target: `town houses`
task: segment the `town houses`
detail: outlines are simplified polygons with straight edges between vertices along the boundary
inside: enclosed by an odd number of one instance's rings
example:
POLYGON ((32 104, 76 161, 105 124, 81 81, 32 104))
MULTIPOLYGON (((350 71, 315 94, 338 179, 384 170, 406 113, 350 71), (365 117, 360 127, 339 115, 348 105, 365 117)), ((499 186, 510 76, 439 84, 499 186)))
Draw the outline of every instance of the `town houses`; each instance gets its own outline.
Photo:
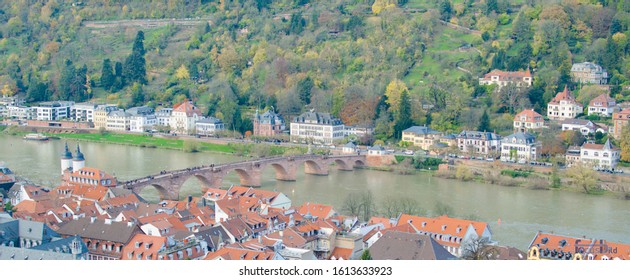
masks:
POLYGON ((429 150, 431 146, 440 143, 441 138, 443 133, 432 129, 426 126, 413 126, 402 131, 402 140, 410 143, 414 146, 419 147, 424 150, 429 150))
POLYGON ((573 63, 571 70, 571 75, 574 81, 578 83, 585 84, 604 85, 607 83, 608 75, 601 66, 591 62, 584 62, 580 63, 573 63))
POLYGON ((328 113, 314 112, 316 111, 311 110, 300 115, 294 118, 290 125, 290 139, 294 142, 322 144, 332 144, 336 141, 341 141, 344 137, 345 132, 344 125, 340 119, 336 118, 328 113))
POLYGON ((501 141, 501 161, 524 163, 537 160, 540 154, 541 143, 537 142, 535 136, 526 132, 518 132, 505 137, 501 141))
POLYGON ((564 90, 560 92, 548 103, 547 110, 547 115, 549 119, 556 120, 561 120, 574 118, 583 113, 583 105, 577 102, 571 91, 569 91, 567 86, 565 86, 564 90))
POLYGON ((494 69, 490 72, 486 74, 481 78, 479 78, 479 85, 496 85, 501 88, 509 84, 512 84, 517 87, 522 87, 524 88, 532 86, 533 79, 531 73, 528 68, 526 71, 517 71, 513 72, 494 69))
POLYGON ((514 120, 513 126, 515 132, 526 132, 532 130, 541 130, 544 126, 544 121, 543 116, 538 113, 532 109, 526 109, 521 112, 515 115, 514 120))
POLYGON ((613 113, 613 134, 612 132, 613 137, 617 138, 617 139, 621 136, 623 128, 627 126, 630 121, 630 108, 627 108, 619 112, 613 113))
POLYGON ((458 148, 461 152, 479 155, 488 155, 492 153, 497 151, 500 147, 501 137, 497 134, 490 132, 468 131, 463 130, 457 137, 458 148))
POLYGON ((616 109, 616 100, 610 97, 607 93, 603 93, 590 101, 588 108, 588 115, 598 115, 608 117, 612 116, 616 109))
POLYGON ((253 121, 253 135, 258 136, 273 136, 282 134, 286 129, 285 122, 282 115, 278 114, 271 110, 268 110, 260 115, 257 109, 253 121))

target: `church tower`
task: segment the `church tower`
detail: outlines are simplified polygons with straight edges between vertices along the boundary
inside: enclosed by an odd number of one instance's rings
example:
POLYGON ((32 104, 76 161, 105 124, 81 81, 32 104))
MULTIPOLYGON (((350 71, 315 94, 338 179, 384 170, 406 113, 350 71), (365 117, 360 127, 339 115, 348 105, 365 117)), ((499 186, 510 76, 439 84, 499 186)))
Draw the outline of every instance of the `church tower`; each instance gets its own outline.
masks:
POLYGON ((85 160, 84 155, 81 153, 80 148, 80 147, 77 143, 77 148, 73 161, 72 167, 73 171, 77 171, 84 167, 85 167, 85 160))
POLYGON ((61 159, 61 175, 63 175, 65 171, 72 168, 73 166, 72 159, 73 155, 72 154, 69 150, 67 143, 65 145, 65 150, 62 154, 61 159))

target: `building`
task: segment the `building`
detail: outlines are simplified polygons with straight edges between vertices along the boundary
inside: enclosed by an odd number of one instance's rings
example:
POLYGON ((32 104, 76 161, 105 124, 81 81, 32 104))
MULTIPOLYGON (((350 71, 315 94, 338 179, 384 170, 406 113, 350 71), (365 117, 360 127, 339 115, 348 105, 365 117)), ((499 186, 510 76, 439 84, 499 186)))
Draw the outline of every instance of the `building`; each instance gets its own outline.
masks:
POLYGON ((71 119, 76 122, 94 122, 94 113, 98 107, 98 104, 86 102, 87 103, 80 103, 74 104, 71 108, 71 119))
POLYGON ((33 107, 28 107, 20 105, 9 105, 6 110, 7 118, 9 118, 15 120, 29 120, 36 119, 36 109, 33 107))
POLYGON ((158 123, 157 118, 154 114, 154 110, 147 106, 142 106, 138 107, 135 107, 127 109, 126 112, 130 115, 129 119, 130 131, 142 133, 152 129, 158 123))
POLYGON ((23 105, 25 101, 24 99, 17 96, 3 96, 0 100, 0 117, 9 118, 9 111, 8 107, 11 106, 21 106, 23 105))
POLYGON ((561 122, 563 132, 564 131, 571 130, 580 132, 582 135, 587 136, 590 134, 593 134, 597 132, 606 133, 607 131, 591 121, 587 120, 579 119, 567 119, 561 122))
POLYGON ((566 154, 565 155, 565 164, 568 168, 580 162, 581 152, 581 147, 575 146, 570 146, 567 150, 566 154))
POLYGON ((282 134, 286 129, 285 121, 281 115, 269 110, 261 115, 256 109, 256 113, 253 120, 253 136, 263 136, 267 137, 282 134))
POLYGON ((457 145, 461 152, 475 154, 488 155, 496 151, 500 148, 501 139, 500 135, 490 132, 468 131, 463 130, 457 137, 457 145))
POLYGON ((356 154, 357 152, 357 146, 352 142, 347 142, 342 148, 342 153, 347 154, 356 154))
POLYGON ((303 142, 301 143, 311 142, 317 144, 332 144, 336 141, 340 141, 344 138, 345 130, 344 125, 340 119, 334 117, 328 113, 322 113, 310 111, 302 114, 299 116, 294 118, 290 125, 290 140, 294 142, 303 142))
POLYGON ((132 222, 116 222, 109 220, 96 219, 95 217, 85 217, 71 220, 61 225, 58 232, 62 237, 68 237, 77 235, 81 237, 83 242, 87 245, 88 251, 87 260, 118 260, 122 259, 122 253, 123 249, 135 235, 142 232, 138 226, 132 222))
POLYGON ((173 131, 172 132, 190 135, 195 134, 195 125, 198 120, 202 118, 201 110, 194 105, 192 101, 186 101, 176 104, 173 109, 172 114, 170 121, 170 125, 173 131))
POLYGON ((574 82, 585 84, 595 84, 599 85, 607 84, 608 75, 606 71, 600 66, 596 64, 590 62, 574 63, 571 69, 571 75, 574 82))
POLYGON ((513 127, 515 132, 526 132, 530 130, 542 129, 544 126, 544 121, 543 116, 536 112, 532 109, 526 109, 516 115, 514 119, 513 127))
POLYGON ((615 112, 616 108, 616 99, 612 98, 606 93, 604 93, 591 100, 588 107, 588 115, 599 115, 609 117, 615 112))
POLYGON ((417 234, 426 235, 432 238, 446 249, 450 253, 457 257, 461 257, 463 253, 462 245, 472 242, 479 239, 486 239, 491 246, 494 242, 492 239, 492 233, 487 223, 475 221, 453 218, 446 216, 441 216, 433 218, 415 216, 403 214, 398 219, 397 226, 389 230, 404 227, 409 227, 406 231, 417 234))
POLYGON ((593 166, 593 168, 609 170, 615 168, 620 159, 620 149, 612 145, 609 139, 602 145, 589 143, 585 143, 581 146, 580 151, 580 162, 584 163, 588 165, 593 166))
POLYGON ((606 240, 593 238, 565 236, 551 233, 545 233, 539 231, 530 243, 528 253, 528 260, 630 260, 630 245, 618 243, 608 242, 606 240))
POLYGON ((69 119, 71 116, 71 109, 75 103, 71 101, 52 101, 50 102, 43 102, 38 105, 40 106, 34 106, 35 114, 37 120, 44 121, 53 121, 65 119, 69 119))
POLYGON ((360 139, 364 137, 370 136, 373 135, 374 130, 374 126, 366 126, 356 125, 354 126, 345 126, 346 131, 345 134, 347 136, 353 135, 360 139))
POLYGON ((387 154, 387 152, 384 147, 383 147, 379 145, 374 145, 376 146, 369 147, 368 150, 368 155, 371 156, 379 156, 387 154))
POLYGON ((225 129, 225 126, 222 120, 212 117, 206 117, 201 119, 196 122, 196 134, 202 136, 212 136, 216 134, 216 132, 220 131, 225 129))
POLYGON ((630 121, 630 108, 627 108, 619 112, 613 113, 613 131, 612 133, 614 137, 618 139, 621 135, 624 126, 627 126, 629 121, 630 121))
POLYGON ((130 131, 131 114, 128 113, 123 110, 115 110, 111 111, 107 114, 106 125, 106 129, 110 131, 130 131))
POLYGON ((419 147, 424 150, 429 150, 431 146, 436 144, 440 142, 443 133, 429 128, 425 125, 426 126, 413 126, 402 131, 402 140, 407 142, 411 142, 415 146, 419 147))
POLYGON ((513 162, 524 163, 537 160, 540 154, 541 143, 536 141, 535 136, 529 133, 518 132, 505 137, 501 141, 501 161, 508 162, 513 162))
POLYGON ((516 87, 531 87, 533 80, 531 73, 529 69, 525 71, 517 71, 513 72, 505 71, 495 69, 488 73, 486 73, 483 78, 479 78, 479 85, 489 85, 496 84, 500 88, 507 85, 508 83, 512 83, 516 85, 516 87))
POLYGON ((160 126, 167 127, 171 126, 171 118, 173 110, 172 108, 163 108, 158 110, 157 110, 155 114, 157 119, 157 124, 160 126))
POLYGON ((108 115, 110 112, 118 110, 118 107, 115 105, 99 105, 94 112, 94 127, 97 128, 107 128, 107 119, 108 115))
POLYGON ((575 98, 565 85, 565 89, 557 94, 548 104, 547 115, 549 119, 558 120, 562 120, 567 119, 574 118, 583 113, 583 105, 576 101, 575 98))
POLYGON ((391 231, 387 231, 368 249, 373 260, 453 260, 457 258, 448 251, 431 237, 414 233, 391 231))
POLYGON ((122 260, 194 260, 203 258, 206 254, 206 243, 197 241, 196 237, 190 237, 186 239, 178 241, 171 237, 160 237, 144 235, 140 233, 135 235, 122 250, 122 260))

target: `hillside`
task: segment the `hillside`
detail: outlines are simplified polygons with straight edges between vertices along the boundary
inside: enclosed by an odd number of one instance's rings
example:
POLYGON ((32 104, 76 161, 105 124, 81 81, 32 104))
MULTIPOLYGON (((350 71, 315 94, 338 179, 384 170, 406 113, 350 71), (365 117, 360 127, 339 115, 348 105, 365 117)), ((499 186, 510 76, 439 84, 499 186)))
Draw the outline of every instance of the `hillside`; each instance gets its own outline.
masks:
POLYGON ((428 123, 435 128, 455 132, 461 129, 476 129, 482 113, 486 110, 492 117, 491 130, 504 131, 511 129, 511 118, 517 110, 533 107, 543 114, 547 103, 566 84, 580 95, 580 86, 571 82, 568 75, 572 62, 590 61, 600 64, 610 73, 611 94, 620 102, 630 99, 630 94, 622 88, 630 77, 630 65, 626 63, 630 6, 623 1, 550 1, 453 0, 422 1, 412 0, 388 1, 328 0, 313 2, 308 0, 284 1, 259 0, 245 1, 90 1, 76 2, 56 0, 32 1, 0 1, 0 84, 5 94, 24 94, 32 102, 68 97, 77 101, 93 100, 119 104, 126 107, 147 103, 152 106, 167 106, 187 98, 195 100, 208 114, 218 116, 241 132, 249 129, 248 116, 255 108, 273 107, 289 117, 310 108, 331 112, 348 124, 375 124, 378 139, 396 138, 395 123, 400 119, 399 102, 403 93, 408 92, 412 110, 408 116, 415 125, 428 123), (146 63, 146 82, 122 81, 119 88, 102 88, 103 61, 109 58, 114 69, 117 61, 124 71, 139 30, 144 31, 143 52, 146 63), (535 74, 534 86, 509 100, 491 88, 477 86, 477 78, 492 69, 512 70, 529 69, 535 74))

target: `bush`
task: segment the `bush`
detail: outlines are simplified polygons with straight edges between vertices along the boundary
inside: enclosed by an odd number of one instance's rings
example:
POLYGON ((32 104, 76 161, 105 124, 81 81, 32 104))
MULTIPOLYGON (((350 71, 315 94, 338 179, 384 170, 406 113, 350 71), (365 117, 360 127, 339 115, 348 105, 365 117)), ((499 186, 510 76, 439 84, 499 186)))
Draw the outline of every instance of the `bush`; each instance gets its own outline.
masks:
POLYGON ((526 178, 531 174, 531 171, 512 170, 502 170, 501 173, 501 175, 507 176, 511 176, 513 178, 521 177, 526 178))
POLYGON ((441 159, 437 158, 432 158, 428 157, 423 160, 419 158, 415 158, 413 161, 414 167, 417 169, 424 169, 437 170, 440 164, 444 163, 441 159))
POLYGON ((183 151, 191 153, 198 152, 200 151, 200 145, 198 142, 190 140, 185 140, 183 144, 183 151))
POLYGON ((455 178, 465 181, 469 181, 473 179, 473 174, 467 166, 463 165, 459 165, 456 170, 455 178))

